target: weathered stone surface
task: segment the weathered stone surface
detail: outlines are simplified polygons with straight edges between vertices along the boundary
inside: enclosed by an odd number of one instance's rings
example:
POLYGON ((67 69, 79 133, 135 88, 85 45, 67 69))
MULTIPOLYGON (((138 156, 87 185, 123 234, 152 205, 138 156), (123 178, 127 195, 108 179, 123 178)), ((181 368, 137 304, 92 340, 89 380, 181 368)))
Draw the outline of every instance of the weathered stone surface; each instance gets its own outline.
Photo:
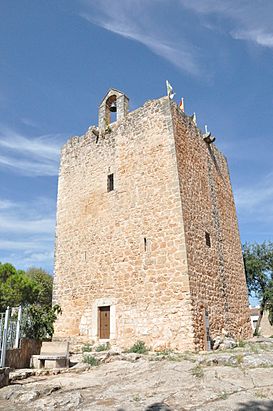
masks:
POLYGON ((9 378, 10 378, 10 382, 16 381, 20 380, 25 379, 33 375, 35 375, 35 370, 27 369, 21 369, 11 372, 9 378))
MULTIPOLYGON (((37 377, 35 382, 31 376, 29 380, 23 380, 20 385, 14 385, 2 388, 0 392, 0 411, 10 411, 30 409, 34 411, 72 410, 91 411, 156 411, 160 410, 177 411, 214 411, 223 410, 228 411, 271 410, 273 405, 273 389, 272 385, 273 367, 261 368, 244 366, 245 363, 220 365, 220 359, 230 355, 251 356, 256 359, 257 354, 235 349, 232 353, 217 352, 203 355, 204 358, 218 358, 218 365, 199 364, 199 355, 191 354, 191 361, 182 358, 182 354, 168 354, 172 356, 176 355, 176 360, 172 357, 167 360, 162 359, 163 355, 148 353, 135 362, 117 359, 117 356, 111 356, 116 360, 108 364, 103 364, 81 373, 69 372, 59 375, 44 377, 37 377), (161 357, 161 360, 151 361, 152 357, 161 357)), ((263 352, 264 357, 271 356, 271 352, 263 352)))
POLYGON ((39 411, 40 410, 50 410, 59 409, 64 411, 73 410, 77 409, 80 404, 82 401, 82 395, 78 392, 74 392, 70 393, 66 393, 66 395, 58 396, 49 400, 45 398, 46 399, 41 399, 35 402, 35 410, 39 411))
POLYGON ((237 339, 246 338, 251 335, 246 287, 240 240, 234 202, 226 158, 220 153, 214 144, 208 145, 201 140, 201 132, 195 126, 191 119, 183 114, 176 104, 172 104, 172 111, 177 158, 184 225, 186 242, 188 271, 190 285, 195 341, 196 346, 200 349, 205 349, 204 334, 204 312, 208 311, 210 335, 213 340, 217 335, 227 334, 237 339), (205 242, 205 231, 210 235, 210 247, 205 242))
POLYGON ((237 346, 237 342, 232 338, 228 337, 216 337, 214 341, 213 342, 213 350, 218 350, 218 349, 222 350, 231 349, 237 346))
MULTIPOLYGON (((110 343, 127 348, 138 340, 143 340, 150 347, 157 350, 172 349, 183 350, 206 349, 205 310, 208 314, 210 333, 212 340, 225 329, 234 337, 241 338, 251 335, 244 270, 236 215, 226 159, 215 146, 206 144, 203 140, 201 131, 195 126, 191 118, 182 113, 175 104, 164 98, 147 102, 144 106, 126 115, 122 114, 106 133, 101 128, 98 136, 89 129, 84 136, 71 138, 62 150, 58 197, 55 276, 54 281, 54 302, 60 304, 63 313, 55 325, 55 339, 68 338, 95 342, 99 340, 98 306, 110 306, 110 343), (114 191, 107 192, 107 177, 110 173, 114 175, 114 191), (206 245, 205 232, 210 236, 210 246, 206 245)), ((103 102, 100 108, 100 128, 104 120, 103 102)))

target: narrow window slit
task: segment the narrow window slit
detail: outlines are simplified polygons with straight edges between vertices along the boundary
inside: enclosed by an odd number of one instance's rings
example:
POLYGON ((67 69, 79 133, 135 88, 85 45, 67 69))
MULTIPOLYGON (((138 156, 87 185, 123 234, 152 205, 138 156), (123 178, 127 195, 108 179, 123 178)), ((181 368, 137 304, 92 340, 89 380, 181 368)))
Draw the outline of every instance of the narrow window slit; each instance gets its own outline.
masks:
POLYGON ((109 174, 107 178, 107 191, 109 192, 114 190, 114 174, 109 174))
POLYGON ((205 237, 206 245, 209 247, 211 247, 211 241, 210 234, 207 232, 205 232, 205 237))

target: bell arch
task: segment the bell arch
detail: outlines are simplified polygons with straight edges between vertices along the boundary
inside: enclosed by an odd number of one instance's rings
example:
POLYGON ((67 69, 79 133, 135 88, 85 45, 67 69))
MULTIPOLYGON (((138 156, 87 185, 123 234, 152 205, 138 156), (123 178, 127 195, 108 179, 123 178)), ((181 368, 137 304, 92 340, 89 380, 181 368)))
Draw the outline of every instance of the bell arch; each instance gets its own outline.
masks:
POLYGON ((128 111, 128 106, 129 100, 127 96, 123 93, 115 89, 110 89, 102 101, 99 108, 99 128, 104 129, 112 123, 121 119, 127 115, 128 111))

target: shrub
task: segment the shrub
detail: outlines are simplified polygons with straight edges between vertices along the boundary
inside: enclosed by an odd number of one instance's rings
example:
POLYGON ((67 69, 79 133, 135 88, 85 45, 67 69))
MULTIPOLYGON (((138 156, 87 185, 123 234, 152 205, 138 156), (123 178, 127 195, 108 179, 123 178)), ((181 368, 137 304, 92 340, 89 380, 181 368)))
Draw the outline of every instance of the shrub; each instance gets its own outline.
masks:
POLYGON ((226 400, 228 398, 228 394, 225 390, 221 392, 218 394, 218 399, 221 400, 226 400))
POLYGON ((246 341, 242 340, 239 340, 237 346, 241 348, 245 348, 247 344, 246 341))
POLYGON ((239 365, 243 364, 244 360, 244 356, 242 354, 238 354, 236 357, 236 361, 238 365, 239 365))
POLYGON ((203 368, 199 365, 196 365, 191 371, 192 375, 196 377, 197 378, 203 378, 204 376, 204 372, 203 368))
POLYGON ((52 307, 42 306, 33 304, 25 307, 24 309, 21 327, 22 335, 28 338, 40 340, 46 339, 53 336, 54 330, 54 323, 57 318, 57 316, 61 314, 61 310, 60 306, 56 304, 52 307))
POLYGON ((82 352, 90 352, 94 349, 92 349, 92 345, 89 343, 85 344, 82 346, 82 352))
POLYGON ((83 362, 89 364, 91 366, 97 366, 99 364, 99 360, 93 356, 91 355, 84 355, 83 358, 83 362))
POLYGON ((144 354, 148 352, 149 350, 149 349, 145 344, 145 342, 139 340, 126 352, 131 353, 135 353, 144 354))

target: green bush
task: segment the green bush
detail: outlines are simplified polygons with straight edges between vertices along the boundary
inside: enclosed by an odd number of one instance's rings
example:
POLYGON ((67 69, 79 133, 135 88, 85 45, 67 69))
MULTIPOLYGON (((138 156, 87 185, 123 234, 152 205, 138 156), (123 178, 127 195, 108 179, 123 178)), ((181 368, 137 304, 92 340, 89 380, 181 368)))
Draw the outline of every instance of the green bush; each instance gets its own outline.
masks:
POLYGON ((203 378, 204 376, 204 371, 202 367, 200 366, 202 365, 196 365, 191 371, 192 375, 196 377, 197 378, 203 378))
POLYGON ((89 365, 93 366, 97 366, 99 364, 99 360, 93 356, 88 354, 83 356, 83 362, 89 365))
POLYGON ((24 307, 22 322, 21 327, 22 335, 27 338, 41 340, 53 337, 54 329, 54 323, 56 320, 58 315, 62 313, 60 306, 56 304, 52 307, 42 306, 33 304, 28 306, 24 307))
POLYGON ((149 350, 149 349, 145 344, 145 342, 139 340, 126 352, 131 353, 135 353, 144 354, 148 352, 149 350))
POLYGON ((88 343, 86 345, 85 343, 82 347, 82 352, 89 352, 93 351, 92 345, 88 343))
POLYGON ((243 348, 245 348, 247 344, 247 342, 243 340, 239 340, 238 343, 238 347, 243 348))

